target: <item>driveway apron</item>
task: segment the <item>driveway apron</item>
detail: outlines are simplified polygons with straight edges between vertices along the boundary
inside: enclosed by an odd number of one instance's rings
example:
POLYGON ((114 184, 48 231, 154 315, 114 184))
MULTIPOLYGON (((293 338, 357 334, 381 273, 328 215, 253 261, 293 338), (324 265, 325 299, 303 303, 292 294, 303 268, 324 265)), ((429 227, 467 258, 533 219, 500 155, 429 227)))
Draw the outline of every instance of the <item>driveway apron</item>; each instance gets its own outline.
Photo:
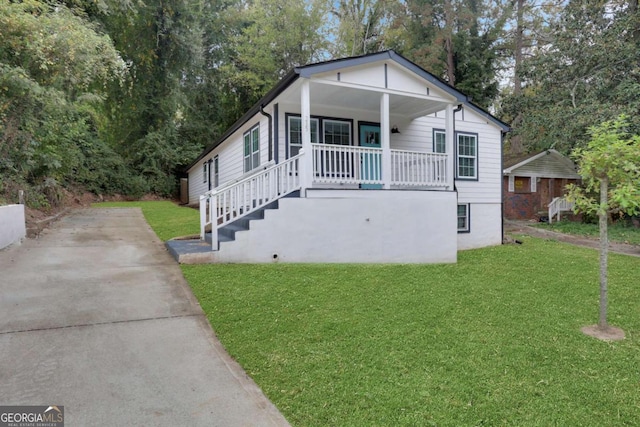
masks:
POLYGON ((136 426, 288 426, 287 422, 219 343, 177 265, 145 221, 139 208, 123 209, 85 209, 73 211, 35 239, 26 241, 20 246, 0 251, 0 405, 64 405, 66 426, 128 425, 136 426))

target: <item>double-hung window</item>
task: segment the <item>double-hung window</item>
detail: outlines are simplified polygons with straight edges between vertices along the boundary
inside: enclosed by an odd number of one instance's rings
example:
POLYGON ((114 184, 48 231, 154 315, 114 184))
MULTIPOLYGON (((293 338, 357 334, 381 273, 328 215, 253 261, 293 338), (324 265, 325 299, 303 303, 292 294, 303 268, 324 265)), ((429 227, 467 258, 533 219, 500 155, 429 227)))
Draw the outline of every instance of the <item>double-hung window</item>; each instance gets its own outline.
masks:
POLYGON ((444 130, 433 129, 433 153, 446 153, 446 134, 444 130))
POLYGON ((244 172, 248 172, 254 169, 260 165, 260 134, 259 123, 243 135, 244 143, 244 172))
POLYGON ((464 233, 470 231, 469 215, 469 204, 459 204, 457 207, 457 229, 459 233, 464 233))
POLYGON ((478 179, 478 149, 477 151, 478 138, 476 134, 462 133, 457 133, 456 151, 457 169, 457 178, 462 179, 478 179))
POLYGON ((352 141, 351 132, 351 122, 337 120, 325 119, 323 122, 323 130, 324 142, 325 144, 344 145, 351 145, 352 141))
POLYGON ((207 183, 207 177, 208 179, 207 170, 207 162, 204 162, 203 165, 203 183, 207 183))
MULTIPOLYGON (((289 142, 289 157, 292 157, 298 154, 302 147, 302 122, 301 117, 297 116, 288 116, 289 142)), ((315 118, 311 118, 310 122, 311 138, 312 143, 318 143, 318 135, 319 121, 315 118)))
POLYGON ((218 187, 219 185, 219 157, 220 156, 216 155, 213 160, 214 174, 214 187, 218 187))

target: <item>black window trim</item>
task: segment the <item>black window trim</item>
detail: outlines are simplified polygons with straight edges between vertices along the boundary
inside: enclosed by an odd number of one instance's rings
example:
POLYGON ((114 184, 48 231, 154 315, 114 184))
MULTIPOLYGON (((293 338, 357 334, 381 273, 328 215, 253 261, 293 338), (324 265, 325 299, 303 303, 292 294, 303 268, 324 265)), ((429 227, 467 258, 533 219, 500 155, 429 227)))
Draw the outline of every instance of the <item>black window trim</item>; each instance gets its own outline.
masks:
MULTIPOLYGON (((311 115, 310 118, 318 120, 318 138, 320 139, 319 143, 324 143, 324 121, 326 120, 344 122, 350 124, 351 138, 350 142, 350 146, 358 145, 354 143, 354 119, 335 117, 327 116, 311 115)), ((287 159, 290 158, 289 117, 301 117, 301 114, 295 113, 285 113, 285 154, 287 159)))

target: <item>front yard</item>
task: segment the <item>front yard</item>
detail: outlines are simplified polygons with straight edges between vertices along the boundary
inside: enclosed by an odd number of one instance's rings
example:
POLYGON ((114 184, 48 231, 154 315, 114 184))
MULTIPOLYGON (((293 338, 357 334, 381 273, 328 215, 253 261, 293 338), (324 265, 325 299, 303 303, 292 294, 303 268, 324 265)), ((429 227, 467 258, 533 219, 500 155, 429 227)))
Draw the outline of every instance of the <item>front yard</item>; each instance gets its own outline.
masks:
POLYGON ((597 251, 526 237, 523 244, 461 252, 457 265, 229 265, 183 266, 183 271, 222 342, 294 426, 397 426, 436 425, 440 426, 555 425, 634 425, 640 417, 640 345, 636 336, 640 331, 640 290, 637 285, 640 259, 612 254, 610 273, 610 321, 627 332, 627 340, 608 344, 583 335, 579 327, 596 322, 598 297, 597 251))
MULTIPOLYGON (((626 330, 626 340, 608 344, 581 334, 580 327, 596 322, 598 313, 598 251, 555 242, 517 236, 525 243, 461 252, 455 265, 216 265, 182 266, 183 272, 223 344, 294 426, 513 426, 584 425, 611 426, 636 425, 640 417, 640 289, 638 285, 640 258, 610 254, 610 322, 626 330)), ((149 206, 141 206, 153 228, 173 238, 194 225, 162 227, 163 221, 182 215, 181 207, 167 207, 173 214, 148 213, 149 206)), ((195 220, 187 211, 185 221, 195 220)))

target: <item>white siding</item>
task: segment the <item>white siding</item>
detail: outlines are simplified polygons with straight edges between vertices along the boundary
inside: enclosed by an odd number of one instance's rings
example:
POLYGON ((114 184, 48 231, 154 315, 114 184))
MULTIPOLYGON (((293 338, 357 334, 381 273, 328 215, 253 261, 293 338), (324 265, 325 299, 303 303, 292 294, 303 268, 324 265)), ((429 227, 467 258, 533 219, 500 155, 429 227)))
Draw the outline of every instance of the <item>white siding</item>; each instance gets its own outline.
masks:
MULTIPOLYGON (((268 135, 269 129, 267 117, 258 113, 225 141, 202 159, 188 171, 189 178, 189 204, 197 204, 200 196, 208 190, 208 183, 203 182, 203 164, 217 155, 219 156, 219 183, 222 184, 231 180, 236 179, 244 174, 244 155, 243 134, 259 123, 260 127, 260 163, 263 164, 268 161, 268 135)), ((213 172, 211 175, 213 180, 213 172)))
POLYGON ((342 82, 375 87, 383 88, 385 84, 384 63, 380 62, 372 66, 364 67, 354 67, 340 71, 340 81, 342 82))
MULTIPOLYGON (((448 100, 453 98, 426 80, 393 61, 381 61, 374 64, 345 68, 339 71, 339 81, 343 83, 379 88, 388 88, 390 90, 442 98, 442 100, 448 100), (386 76, 385 73, 385 64, 386 66, 386 76)), ((314 79, 321 80, 325 80, 338 81, 338 72, 314 75, 314 79)))
MULTIPOLYGON (((466 132, 478 134, 478 181, 456 180, 456 185, 460 203, 501 203, 501 131, 474 112, 468 109, 456 113, 455 128, 457 132, 466 132)), ((439 129, 444 130, 445 126, 444 112, 416 119, 411 122, 398 120, 398 127, 401 133, 392 135, 392 148, 422 151, 420 150, 433 151, 433 129, 439 129)))
POLYGON ((441 90, 425 80, 393 62, 388 64, 387 73, 387 80, 388 88, 394 90, 422 95, 427 95, 435 97, 439 97, 444 100, 451 99, 451 95, 447 95, 441 90))

